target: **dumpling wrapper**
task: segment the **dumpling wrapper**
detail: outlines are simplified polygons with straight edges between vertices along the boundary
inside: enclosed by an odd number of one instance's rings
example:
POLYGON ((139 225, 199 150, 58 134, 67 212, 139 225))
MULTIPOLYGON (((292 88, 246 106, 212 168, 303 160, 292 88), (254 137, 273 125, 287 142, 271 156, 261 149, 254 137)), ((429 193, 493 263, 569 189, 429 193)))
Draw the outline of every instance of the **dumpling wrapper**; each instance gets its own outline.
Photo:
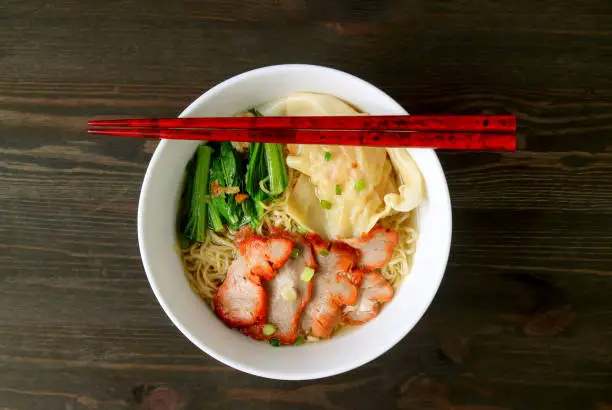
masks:
MULTIPOLYGON (((380 219, 390 215, 393 211, 408 212, 417 207, 424 197, 424 188, 420 172, 406 149, 323 145, 294 145, 289 148, 293 155, 286 157, 287 165, 300 173, 289 195, 287 211, 297 222, 327 239, 357 237, 370 231, 380 219), (332 209, 326 210, 321 204, 321 200, 329 201, 332 209), (392 169, 396 171, 399 181, 395 177, 392 169), (332 156, 325 160, 326 152, 332 156)), ((352 107, 338 98, 324 94, 296 93, 257 108, 266 116, 362 115, 352 107)))

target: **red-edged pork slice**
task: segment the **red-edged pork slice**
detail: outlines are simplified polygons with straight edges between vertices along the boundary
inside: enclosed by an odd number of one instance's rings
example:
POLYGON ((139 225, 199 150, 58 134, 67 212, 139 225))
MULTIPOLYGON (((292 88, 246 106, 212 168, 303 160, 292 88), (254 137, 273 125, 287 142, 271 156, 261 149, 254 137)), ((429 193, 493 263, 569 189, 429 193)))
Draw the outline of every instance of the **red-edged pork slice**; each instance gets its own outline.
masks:
POLYGON ((299 328, 300 316, 311 297, 312 281, 305 282, 300 278, 304 271, 305 266, 316 270, 316 263, 311 244, 299 236, 295 236, 295 244, 298 253, 295 258, 290 258, 281 268, 273 279, 263 284, 268 296, 268 316, 266 323, 275 326, 275 332, 271 335, 263 335, 263 323, 256 324, 243 329, 243 333, 257 340, 266 340, 274 337, 284 344, 293 344, 299 336, 299 328))
POLYGON ((312 279, 312 296, 310 302, 303 311, 300 326, 306 334, 321 338, 326 338, 330 337, 335 327, 341 320, 341 308, 346 305, 350 305, 356 302, 358 287, 347 278, 356 262, 356 254, 352 249, 339 243, 334 243, 328 248, 328 244, 316 235, 311 234, 307 237, 311 242, 315 251, 318 268, 312 279))
POLYGON ((390 301, 394 293, 393 287, 378 273, 368 272, 363 278, 358 294, 357 301, 353 304, 349 306, 345 306, 343 310, 344 318, 344 323, 355 325, 365 323, 377 316, 382 303, 390 301))
POLYGON ((359 267, 365 270, 372 270, 383 267, 390 259, 394 249, 397 245, 399 241, 399 236, 397 232, 391 229, 378 225, 369 232, 358 238, 344 240, 344 242, 359 251, 359 267))
POLYGON ((276 337, 281 343, 291 344, 300 336, 298 331, 301 313, 311 299, 312 281, 306 282, 300 279, 305 267, 316 269, 316 261, 310 244, 297 236, 296 241, 296 248, 299 253, 295 258, 290 258, 280 269, 275 277, 264 285, 268 298, 268 317, 267 322, 275 326, 276 330, 272 337, 276 337))
POLYGON ((342 242, 332 242, 332 248, 345 254, 349 254, 349 253, 354 255, 353 264, 351 267, 345 267, 342 271, 342 275, 345 277, 358 288, 360 285, 365 272, 356 266, 359 260, 359 252, 346 244, 342 242))
POLYGON ((248 266, 244 257, 239 256, 230 266, 225 280, 218 290, 215 296, 214 303, 215 310, 217 314, 226 325, 230 327, 240 327, 249 326, 265 319, 267 306, 267 296, 261 284, 253 282, 249 274, 248 266))
POLYGON ((286 261, 290 256, 294 246, 294 242, 283 235, 273 235, 265 238, 254 233, 253 235, 241 237, 239 244, 239 250, 241 255, 246 259, 248 267, 254 282, 259 283, 259 276, 265 280, 270 280, 275 276, 276 272, 286 261))

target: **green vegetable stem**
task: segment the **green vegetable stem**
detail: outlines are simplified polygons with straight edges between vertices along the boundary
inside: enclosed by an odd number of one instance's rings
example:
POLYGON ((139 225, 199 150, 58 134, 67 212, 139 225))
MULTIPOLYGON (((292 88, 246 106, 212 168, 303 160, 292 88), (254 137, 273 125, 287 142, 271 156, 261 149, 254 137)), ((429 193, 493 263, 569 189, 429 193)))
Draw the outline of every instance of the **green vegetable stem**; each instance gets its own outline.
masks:
POLYGON ((208 180, 211 156, 213 152, 212 148, 206 145, 201 145, 197 148, 191 168, 188 173, 185 190, 186 194, 185 200, 186 210, 183 228, 183 234, 188 240, 199 242, 203 242, 206 236, 207 210, 207 203, 206 198, 208 191, 208 180))
POLYGON ((269 191, 273 196, 277 196, 281 194, 287 186, 287 174, 284 162, 283 153, 283 149, 281 144, 265 143, 264 148, 269 181, 269 191))
POLYGON ((220 215, 215 206, 211 204, 209 207, 208 212, 208 219, 209 227, 215 231, 216 232, 220 232, 224 230, 224 226, 220 215))
POLYGON ((258 200, 266 200, 267 196, 264 192, 260 190, 259 182, 267 177, 267 169, 264 160, 264 149, 262 143, 251 143, 249 149, 249 159, 245 179, 245 189, 251 198, 258 200))

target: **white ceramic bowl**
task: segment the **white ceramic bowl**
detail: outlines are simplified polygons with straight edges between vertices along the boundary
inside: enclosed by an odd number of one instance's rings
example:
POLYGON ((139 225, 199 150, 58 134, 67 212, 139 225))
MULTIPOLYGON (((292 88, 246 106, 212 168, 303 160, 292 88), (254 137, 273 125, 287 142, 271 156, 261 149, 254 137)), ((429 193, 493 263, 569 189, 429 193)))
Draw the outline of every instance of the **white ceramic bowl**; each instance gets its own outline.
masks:
MULTIPOLYGON (((200 349, 223 363, 248 373, 268 378, 290 380, 314 379, 338 374, 356 368, 378 357, 397 343, 414 327, 432 301, 445 271, 451 240, 451 209, 447 184, 438 159, 433 150, 425 149, 410 150, 421 171, 426 184, 427 198, 417 211, 419 236, 412 270, 392 300, 374 320, 351 331, 321 343, 275 348, 266 343, 256 342, 225 326, 215 315, 190 289, 175 248, 175 227, 178 199, 185 167, 197 146, 197 142, 163 140, 158 146, 147 169, 140 197, 138 216, 138 233, 141 256, 148 279, 159 302, 174 324, 200 349)), ((331 94, 345 100, 364 112, 375 114, 406 114, 405 110, 389 96, 374 86, 349 74, 325 67, 305 65, 279 65, 253 70, 231 78, 204 93, 182 113, 180 117, 201 116, 226 116, 298 91, 307 91, 331 94)))

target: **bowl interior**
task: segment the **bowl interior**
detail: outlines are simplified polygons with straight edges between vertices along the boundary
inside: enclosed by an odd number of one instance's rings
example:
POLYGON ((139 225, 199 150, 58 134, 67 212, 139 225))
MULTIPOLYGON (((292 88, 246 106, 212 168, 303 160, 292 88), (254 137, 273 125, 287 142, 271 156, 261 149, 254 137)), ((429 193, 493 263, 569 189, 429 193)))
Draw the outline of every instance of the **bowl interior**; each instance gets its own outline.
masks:
MULTIPOLYGON (((230 366, 255 375, 278 379, 311 379, 333 375, 352 369, 377 357, 398 342, 418 321, 430 303, 439 285, 447 262, 451 232, 451 212, 447 185, 437 157, 432 150, 410 150, 423 175, 427 191, 427 198, 417 211, 418 242, 411 272, 401 285, 393 300, 387 304, 378 317, 365 325, 321 343, 292 347, 274 348, 265 343, 257 342, 225 327, 202 301, 192 292, 184 275, 180 259, 175 250, 175 224, 178 201, 185 166, 199 143, 195 142, 165 140, 160 143, 154 154, 146 173, 139 204, 138 225, 139 244, 144 266, 152 288, 161 305, 174 323, 190 340, 208 354, 230 366)), ((357 78, 342 72, 322 67, 299 65, 283 65, 255 70, 232 78, 208 91, 188 107, 180 116, 218 116, 229 115, 297 91, 319 92, 334 95, 371 114, 406 114, 401 106, 377 88, 357 78)))

